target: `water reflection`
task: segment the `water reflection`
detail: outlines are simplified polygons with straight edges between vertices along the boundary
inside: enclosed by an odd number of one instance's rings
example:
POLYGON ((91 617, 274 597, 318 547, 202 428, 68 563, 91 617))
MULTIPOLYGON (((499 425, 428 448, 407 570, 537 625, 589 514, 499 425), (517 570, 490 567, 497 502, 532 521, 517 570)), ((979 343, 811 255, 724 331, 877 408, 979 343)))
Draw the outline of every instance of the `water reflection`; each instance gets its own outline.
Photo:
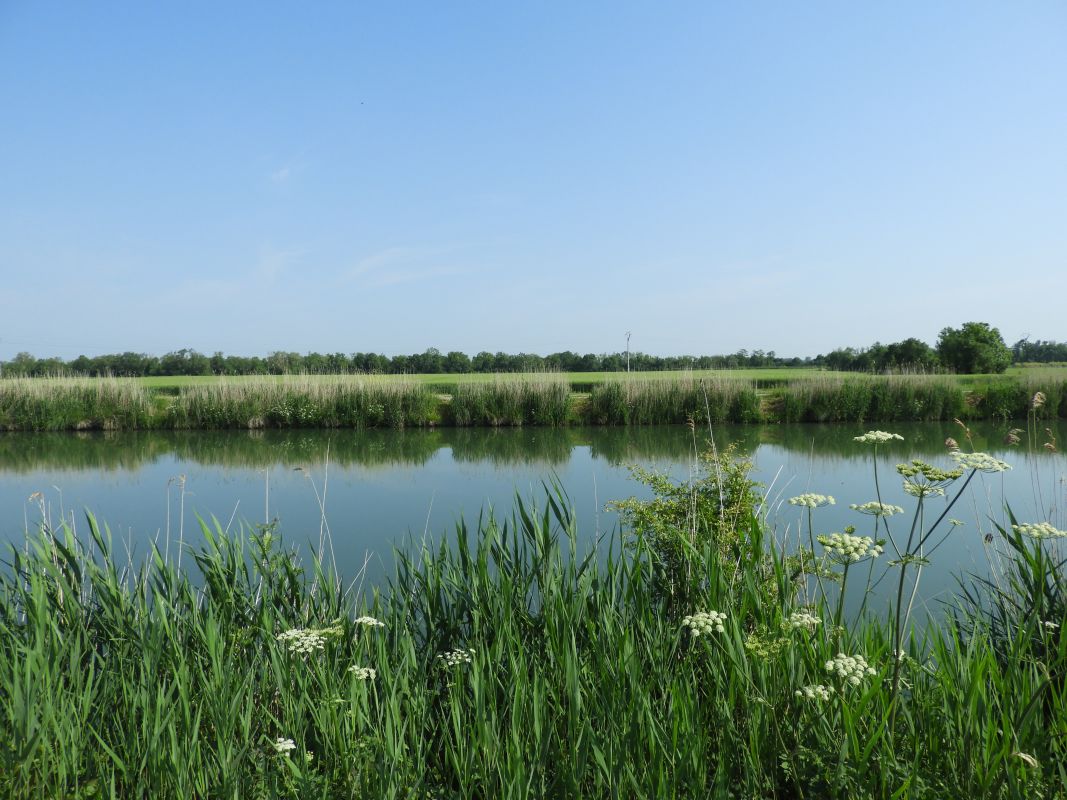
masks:
MULTIPOLYGON (((343 573, 356 575, 370 553, 369 579, 390 575, 392 547, 448 535, 461 515, 471 522, 489 505, 505 516, 511 513, 516 492, 538 501, 543 497, 542 483, 556 478, 571 496, 585 546, 617 524, 617 518, 604 510, 607 501, 650 494, 629 476, 629 465, 656 466, 679 478, 688 476, 695 452, 704 447, 710 432, 678 425, 640 428, 564 428, 331 431, 141 432, 62 434, 0 433, 0 541, 18 542, 35 521, 36 504, 26 500, 41 491, 56 518, 80 519, 80 509, 90 508, 116 531, 135 554, 180 528, 182 508, 187 531, 194 526, 194 515, 219 517, 224 524, 257 523, 277 517, 288 542, 317 545, 325 508, 332 550, 343 573)), ((1067 425, 1022 432, 1017 446, 1004 442, 1012 424, 974 424, 970 444, 959 426, 947 422, 891 426, 906 439, 878 448, 883 500, 911 509, 915 503, 904 494, 892 466, 915 457, 947 466, 945 439, 951 436, 967 449, 988 451, 1016 466, 1003 476, 979 476, 952 515, 967 521, 938 553, 923 582, 919 598, 928 605, 953 594, 959 573, 988 571, 990 548, 984 541, 995 520, 1005 524, 1005 499, 1023 521, 1048 519, 1065 528, 1067 456, 1042 447, 1051 436, 1067 443, 1067 425)), ((847 504, 873 500, 872 448, 853 442, 863 426, 783 425, 779 426, 721 426, 712 430, 717 447, 732 445, 755 460, 756 476, 767 488, 769 519, 778 540, 795 545, 804 516, 786 500, 808 491, 835 495, 838 505, 817 511, 818 532, 842 531, 848 524, 867 525, 847 504)))
MULTIPOLYGON (((366 468, 425 465, 442 450, 449 450, 454 461, 502 466, 531 465, 560 468, 570 460, 576 447, 588 447, 594 457, 615 466, 654 461, 681 462, 692 459, 695 448, 703 448, 709 437, 708 430, 690 431, 683 426, 634 427, 406 430, 160 431, 57 433, 0 433, 0 473, 30 473, 36 471, 104 471, 131 470, 166 459, 205 465, 260 469, 276 465, 292 467, 327 461, 343 467, 358 466, 366 468)), ((953 423, 893 424, 906 440, 879 447, 881 455, 899 460, 945 454, 945 439, 954 437, 963 448, 1002 454, 1014 450, 1049 453, 1042 445, 1051 439, 1067 442, 1067 422, 1062 421, 1027 432, 1024 423, 975 423, 970 426, 972 439, 969 445, 960 426, 953 423), (1012 428, 1022 428, 1019 445, 1008 445, 1005 438, 1012 428)), ((770 425, 766 426, 720 426, 710 432, 719 447, 734 443, 742 453, 753 454, 762 446, 771 446, 796 456, 807 454, 826 462, 863 460, 870 453, 852 440, 864 426, 838 425, 770 425)))

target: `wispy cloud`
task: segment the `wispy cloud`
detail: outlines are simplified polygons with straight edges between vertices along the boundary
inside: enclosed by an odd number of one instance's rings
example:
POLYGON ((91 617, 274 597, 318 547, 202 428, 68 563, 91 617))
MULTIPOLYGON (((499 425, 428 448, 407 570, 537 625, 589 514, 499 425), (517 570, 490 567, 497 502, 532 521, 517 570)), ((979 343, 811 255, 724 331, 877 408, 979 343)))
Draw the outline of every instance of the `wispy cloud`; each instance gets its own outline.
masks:
POLYGON ((386 286, 410 283, 469 273, 471 268, 441 261, 451 262, 457 246, 395 246, 383 249, 363 258, 343 274, 345 280, 356 280, 368 286, 386 286))
POLYGON ((290 265, 304 255, 304 251, 297 249, 281 249, 274 246, 270 243, 265 243, 259 247, 259 253, 254 272, 257 279, 272 285, 285 271, 290 265))
POLYGON ((286 160, 270 171, 267 176, 269 181, 273 184, 278 185, 282 185, 287 183, 298 176, 306 167, 307 163, 303 156, 299 156, 294 158, 286 160))

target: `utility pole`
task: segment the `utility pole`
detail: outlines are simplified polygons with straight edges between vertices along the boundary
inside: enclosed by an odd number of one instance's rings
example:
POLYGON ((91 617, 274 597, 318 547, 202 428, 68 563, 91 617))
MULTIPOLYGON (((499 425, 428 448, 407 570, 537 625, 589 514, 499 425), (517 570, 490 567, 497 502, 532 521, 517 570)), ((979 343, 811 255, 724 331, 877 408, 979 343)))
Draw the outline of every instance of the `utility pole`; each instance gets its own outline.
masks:
POLYGON ((625 335, 626 337, 626 370, 628 374, 630 371, 630 344, 631 332, 627 331, 625 335))

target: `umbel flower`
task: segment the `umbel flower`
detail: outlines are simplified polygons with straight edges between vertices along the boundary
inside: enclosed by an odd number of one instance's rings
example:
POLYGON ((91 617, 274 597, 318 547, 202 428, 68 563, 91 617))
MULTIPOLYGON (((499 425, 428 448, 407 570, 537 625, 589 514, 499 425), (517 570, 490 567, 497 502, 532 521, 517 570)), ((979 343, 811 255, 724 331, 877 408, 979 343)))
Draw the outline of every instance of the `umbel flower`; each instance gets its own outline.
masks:
POLYGON ((275 752, 281 755, 287 756, 292 750, 296 749, 296 743, 290 738, 279 737, 271 744, 275 752))
POLYGON ((318 650, 323 650, 328 638, 332 636, 339 636, 342 632, 339 627, 313 629, 295 628, 276 635, 276 640, 287 644, 289 652, 306 655, 318 650))
POLYGON ((827 549, 831 555, 843 561, 852 562, 858 561, 868 557, 875 557, 882 554, 883 550, 881 544, 866 536, 857 536, 847 533, 833 533, 828 535, 820 535, 816 537, 817 541, 827 549))
POLYGON ((959 468, 952 470, 944 470, 916 459, 909 464, 898 464, 895 469, 904 479, 903 488, 907 494, 920 498, 931 496, 944 496, 946 487, 963 475, 963 470, 959 468))
POLYGON ((895 440, 904 441, 903 437, 898 434, 874 430, 876 431, 869 431, 863 435, 854 437, 854 441, 866 444, 883 444, 895 440))
POLYGON ((843 653, 838 653, 833 659, 825 663, 825 668, 827 672, 835 674, 850 685, 857 686, 861 684, 865 678, 876 674, 876 670, 869 666, 862 655, 849 656, 843 653))
POLYGON ((836 501, 833 496, 810 493, 806 493, 789 499, 789 504, 811 508, 816 508, 828 505, 834 505, 836 501))
POLYGON ((693 637, 697 637, 701 635, 709 635, 713 632, 725 633, 724 624, 727 614, 716 611, 708 611, 686 616, 682 620, 682 625, 688 629, 693 637))
POLYGON ((829 688, 823 685, 809 685, 795 691, 795 696, 810 700, 827 701, 830 699, 830 692, 829 688))
POLYGON ((955 451, 949 454, 957 463, 959 467, 986 473, 993 473, 1002 472, 1012 469, 1010 465, 993 457, 986 453, 980 452, 967 453, 960 451, 955 451))
POLYGON ((903 513, 903 508, 895 505, 881 503, 877 501, 871 501, 861 504, 851 504, 850 508, 861 513, 882 517, 888 517, 899 513, 903 513))
POLYGON ((1017 533, 1025 535, 1035 540, 1050 539, 1055 539, 1067 537, 1067 531, 1060 530, 1054 527, 1050 523, 1044 522, 1037 523, 1025 523, 1012 525, 1013 530, 1017 533))
POLYGON ((371 616, 360 616, 354 620, 355 623, 369 627, 385 627, 385 623, 371 616))
POLYGON ((784 627, 792 630, 803 629, 814 631, 817 626, 823 622, 820 618, 808 612, 793 612, 785 622, 784 627))
POLYGON ((447 667, 455 667, 464 664, 470 664, 475 653, 474 649, 455 649, 437 655, 437 658, 447 667))

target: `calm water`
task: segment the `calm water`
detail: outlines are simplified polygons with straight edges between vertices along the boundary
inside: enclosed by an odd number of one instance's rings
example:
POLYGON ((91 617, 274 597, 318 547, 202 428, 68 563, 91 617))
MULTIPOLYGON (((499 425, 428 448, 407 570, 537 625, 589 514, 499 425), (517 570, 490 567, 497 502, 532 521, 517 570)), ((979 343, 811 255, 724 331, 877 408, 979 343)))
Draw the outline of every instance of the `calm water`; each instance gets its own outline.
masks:
MULTIPOLYGON (((578 516, 581 534, 588 542, 617 524, 617 516, 603 509, 607 500, 650 494, 629 477, 629 464, 657 467, 679 478, 691 473, 695 436, 684 426, 642 428, 526 429, 512 430, 200 432, 85 434, 0 434, 0 541, 19 542, 41 517, 39 502, 28 498, 39 491, 53 520, 63 517, 83 527, 84 509, 90 509, 137 553, 144 554, 149 540, 176 540, 183 513, 186 540, 197 540, 195 516, 218 518, 225 527, 277 518, 289 542, 318 543, 324 510, 334 554, 342 571, 353 577, 366 560, 370 576, 390 574, 392 548, 409 540, 436 539, 449 533, 461 515, 473 523, 479 511, 492 507, 499 514, 509 514, 516 494, 537 499, 543 496, 542 482, 557 480, 566 488, 578 516)), ((816 511, 816 532, 831 532, 853 523, 866 536, 872 522, 847 507, 874 498, 871 449, 852 442, 863 426, 761 426, 722 426, 713 431, 719 447, 733 442, 756 462, 756 477, 767 486, 767 503, 778 537, 794 542, 802 515, 785 501, 808 490, 836 496, 838 505, 816 511)), ((1005 496, 1020 520, 1048 519, 1062 527, 1067 513, 1067 456, 1041 447, 1049 439, 1042 425, 1032 447, 1003 443, 1009 425, 973 425, 974 449, 990 452, 1015 466, 1008 474, 978 478, 951 515, 966 522, 935 555, 933 566, 924 574, 921 596, 931 603, 955 589, 953 574, 987 571, 991 551, 982 538, 1003 515, 1005 496)), ((885 426, 905 436, 906 442, 880 448, 883 500, 911 509, 914 504, 902 491, 892 466, 913 457, 948 466, 944 438, 964 439, 958 425, 934 424, 885 426)), ((1067 445, 1067 426, 1060 424, 1051 433, 1067 445)), ((697 432, 698 445, 708 433, 697 432)))

